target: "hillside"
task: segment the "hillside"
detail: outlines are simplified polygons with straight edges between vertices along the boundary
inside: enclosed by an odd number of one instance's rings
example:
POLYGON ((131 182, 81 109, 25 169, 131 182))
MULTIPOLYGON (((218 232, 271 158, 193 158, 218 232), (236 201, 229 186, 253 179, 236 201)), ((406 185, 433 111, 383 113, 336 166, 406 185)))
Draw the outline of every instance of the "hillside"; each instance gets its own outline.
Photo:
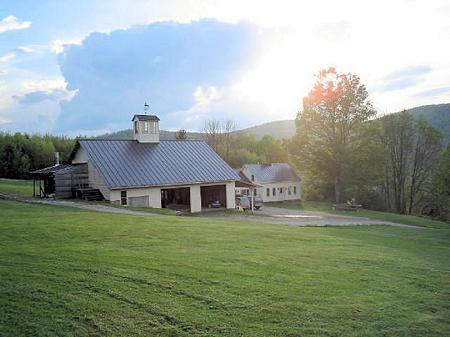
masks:
MULTIPOLYGON (((95 138, 106 139, 132 139, 133 136, 132 129, 125 129, 127 130, 123 130, 98 136, 95 138)), ((160 130, 160 139, 163 140, 168 140, 175 139, 175 136, 176 132, 172 131, 160 130)), ((187 135, 188 139, 195 140, 202 139, 202 133, 198 132, 188 132, 187 135)))
MULTIPOLYGON (((416 107, 409 110, 415 118, 422 116, 435 127, 441 130, 446 140, 450 142, 450 103, 445 104, 429 105, 416 107)), ((256 138, 259 139, 266 135, 270 135, 279 140, 291 138, 295 133, 295 120, 280 120, 266 123, 236 131, 235 132, 240 134, 244 133, 252 135, 256 138)), ((132 130, 128 129, 104 135, 99 136, 96 138, 113 139, 132 139, 132 130)), ((162 139, 175 139, 175 132, 161 130, 160 137, 162 139)), ((188 139, 202 139, 202 134, 199 132, 188 132, 188 139)))
POLYGON ((430 123, 436 128, 440 129, 447 141, 450 141, 450 103, 445 104, 428 105, 416 107, 409 110, 412 115, 416 118, 422 116, 430 123))
POLYGON ((252 135, 256 138, 259 139, 266 135, 270 135, 278 140, 291 138, 295 133, 295 120, 281 120, 279 121, 275 121, 266 123, 252 127, 236 131, 236 133, 244 133, 252 135))

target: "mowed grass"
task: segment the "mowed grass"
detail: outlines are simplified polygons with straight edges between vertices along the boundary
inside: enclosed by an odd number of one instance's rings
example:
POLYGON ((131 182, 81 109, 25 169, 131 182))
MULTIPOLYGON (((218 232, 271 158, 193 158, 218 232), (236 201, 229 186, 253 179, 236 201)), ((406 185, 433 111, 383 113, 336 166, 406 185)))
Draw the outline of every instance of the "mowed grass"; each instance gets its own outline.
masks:
POLYGON ((366 217, 366 218, 378 220, 388 221, 396 223, 427 227, 440 228, 450 228, 450 224, 429 218, 410 215, 405 215, 388 212, 383 212, 364 209, 354 210, 332 210, 332 204, 324 202, 308 201, 301 203, 298 201, 284 201, 282 202, 275 202, 265 203, 264 205, 275 207, 298 210, 314 211, 323 212, 339 215, 366 217))
POLYGON ((402 228, 383 226, 304 228, 213 219, 168 216, 146 217, 91 212, 68 208, 0 200, 0 336, 215 336, 450 336, 450 232, 448 228, 402 228))
MULTIPOLYGON (((0 194, 21 195, 33 196, 33 180, 6 179, 0 178, 0 194)), ((37 185, 36 190, 37 194, 39 191, 37 185)))

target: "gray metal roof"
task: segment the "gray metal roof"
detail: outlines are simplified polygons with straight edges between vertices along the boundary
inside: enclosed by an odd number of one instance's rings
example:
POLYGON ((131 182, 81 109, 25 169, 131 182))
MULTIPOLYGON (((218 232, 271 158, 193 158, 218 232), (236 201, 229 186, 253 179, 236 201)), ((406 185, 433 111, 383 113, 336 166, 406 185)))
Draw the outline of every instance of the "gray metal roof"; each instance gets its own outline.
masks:
POLYGON ((204 141, 178 140, 165 140, 158 143, 142 143, 132 140, 79 140, 79 144, 87 153, 92 162, 104 179, 109 188, 178 185, 196 183, 207 183, 239 180, 239 175, 211 148, 204 141))
POLYGON ((242 173, 241 169, 234 169, 237 174, 239 175, 240 179, 239 181, 236 181, 236 187, 259 187, 262 186, 254 182, 252 182, 242 173))
POLYGON ((135 114, 132 119, 133 122, 136 118, 137 119, 141 121, 159 121, 160 119, 155 115, 149 115, 135 114))
POLYGON ((260 164, 245 164, 244 166, 248 168, 253 175, 255 175, 256 181, 260 183, 275 183, 288 181, 291 182, 297 182, 301 181, 300 177, 296 174, 294 170, 286 163, 273 163, 271 164, 262 165, 260 164))
POLYGON ((41 175, 51 175, 60 170, 66 169, 66 168, 70 166, 71 165, 59 164, 57 165, 56 165, 40 169, 29 172, 30 174, 41 175))

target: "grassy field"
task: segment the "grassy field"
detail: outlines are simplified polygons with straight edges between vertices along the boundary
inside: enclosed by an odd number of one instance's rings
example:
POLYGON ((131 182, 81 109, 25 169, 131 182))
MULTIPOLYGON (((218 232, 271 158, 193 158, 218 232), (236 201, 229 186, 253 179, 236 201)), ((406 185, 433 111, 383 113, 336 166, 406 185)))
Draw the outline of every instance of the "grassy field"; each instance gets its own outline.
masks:
MULTIPOLYGON (((4 179, 0 177, 0 194, 12 194, 25 195, 32 196, 33 194, 33 181, 31 180, 4 179)), ((39 192, 37 189, 37 193, 39 192)), ((38 190, 38 185, 37 188, 38 190)))
POLYGON ((400 228, 384 226, 372 226, 309 228, 172 216, 147 217, 100 213, 61 207, 0 200, 0 336, 11 336, 262 336, 450 336, 450 229, 439 226, 428 228, 400 228))
POLYGON ((334 211, 331 204, 326 202, 306 201, 301 204, 297 201, 285 201, 281 202, 276 202, 266 203, 264 205, 289 209, 300 209, 310 211, 317 211, 330 213, 340 215, 344 215, 366 217, 370 219, 389 221, 396 223, 427 227, 431 227, 450 228, 450 224, 425 217, 421 217, 409 215, 404 215, 395 213, 374 211, 371 210, 361 209, 357 211, 352 211, 340 210, 334 211))

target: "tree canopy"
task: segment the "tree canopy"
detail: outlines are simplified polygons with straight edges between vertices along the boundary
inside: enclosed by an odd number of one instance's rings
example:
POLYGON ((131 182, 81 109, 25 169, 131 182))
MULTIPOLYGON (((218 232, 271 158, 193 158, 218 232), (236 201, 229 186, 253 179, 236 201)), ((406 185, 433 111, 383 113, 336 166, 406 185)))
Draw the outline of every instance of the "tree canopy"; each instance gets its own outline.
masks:
POLYGON ((364 134, 365 122, 374 117, 376 113, 368 97, 368 93, 358 76, 347 73, 338 73, 333 67, 320 71, 316 77, 316 81, 313 88, 303 100, 303 110, 299 112, 296 121, 297 131, 294 137, 295 148, 294 153, 302 164, 303 168, 314 174, 329 177, 334 186, 336 203, 341 202, 341 194, 351 155, 358 143, 365 143, 361 138, 364 134))

